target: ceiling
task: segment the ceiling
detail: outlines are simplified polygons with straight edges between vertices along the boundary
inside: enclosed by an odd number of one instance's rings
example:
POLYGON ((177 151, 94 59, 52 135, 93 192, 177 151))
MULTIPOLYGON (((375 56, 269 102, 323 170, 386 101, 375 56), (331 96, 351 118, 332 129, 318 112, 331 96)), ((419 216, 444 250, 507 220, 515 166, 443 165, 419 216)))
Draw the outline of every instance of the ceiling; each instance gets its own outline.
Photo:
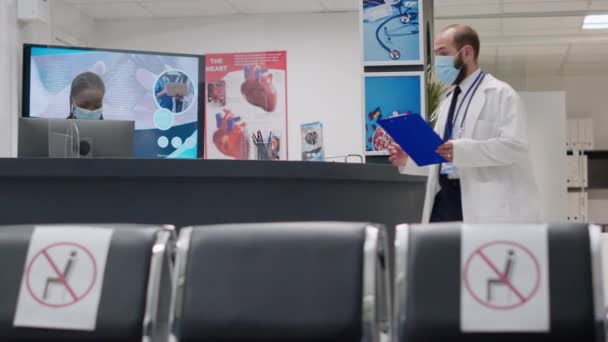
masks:
MULTIPOLYGON (((435 0, 435 26, 439 28, 455 23, 469 24, 479 32, 482 41, 481 63, 485 70, 501 75, 554 75, 592 73, 608 73, 608 30, 582 30, 583 17, 587 14, 599 14, 608 13, 608 0, 435 0)), ((360 0, 133 0, 62 0, 99 20, 117 20, 135 18, 171 18, 245 14, 277 13, 327 12, 356 11, 360 0)))
POLYGON ((92 17, 103 20, 111 20, 133 18, 168 18, 191 17, 243 14, 280 13, 324 12, 345 11, 355 11, 357 7, 357 0, 62 0, 77 7, 83 12, 92 17))
POLYGON ((466 23, 474 27, 480 34, 482 43, 481 64, 487 70, 500 75, 510 74, 515 75, 548 76, 579 74, 608 74, 608 30, 582 30, 584 15, 608 13, 608 0, 602 0, 435 0, 435 27, 443 27, 455 23, 466 23))

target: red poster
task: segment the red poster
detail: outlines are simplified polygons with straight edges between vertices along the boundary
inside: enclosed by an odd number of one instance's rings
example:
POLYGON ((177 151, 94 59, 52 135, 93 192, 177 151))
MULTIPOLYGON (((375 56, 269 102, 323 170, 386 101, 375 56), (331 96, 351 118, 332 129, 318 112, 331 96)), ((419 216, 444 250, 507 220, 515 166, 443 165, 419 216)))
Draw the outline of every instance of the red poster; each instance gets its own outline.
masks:
POLYGON ((205 80, 207 95, 205 111, 205 158, 212 159, 267 160, 287 160, 287 64, 285 51, 270 52, 218 54, 205 55, 206 65, 205 80))

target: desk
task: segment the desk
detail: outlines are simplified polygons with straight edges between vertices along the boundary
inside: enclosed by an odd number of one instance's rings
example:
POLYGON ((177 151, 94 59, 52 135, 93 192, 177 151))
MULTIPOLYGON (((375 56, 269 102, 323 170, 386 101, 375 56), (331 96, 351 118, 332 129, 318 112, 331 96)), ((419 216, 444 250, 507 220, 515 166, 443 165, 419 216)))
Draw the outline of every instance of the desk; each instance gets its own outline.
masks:
POLYGON ((424 195, 425 177, 401 176, 394 167, 386 165, 327 163, 197 160, 113 159, 23 159, 0 159, 0 224, 55 223, 123 223, 172 224, 178 226, 225 223, 273 221, 369 221, 383 223, 392 228, 398 223, 420 221, 424 195))

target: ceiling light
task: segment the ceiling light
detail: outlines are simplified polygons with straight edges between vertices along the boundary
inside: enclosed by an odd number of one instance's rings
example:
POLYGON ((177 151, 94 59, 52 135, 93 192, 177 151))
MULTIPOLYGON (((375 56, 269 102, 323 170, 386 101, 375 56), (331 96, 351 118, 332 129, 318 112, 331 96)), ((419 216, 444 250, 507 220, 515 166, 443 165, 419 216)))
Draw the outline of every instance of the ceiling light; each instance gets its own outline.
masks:
POLYGON ((583 29, 608 29, 608 15, 587 15, 584 20, 583 27, 583 29))

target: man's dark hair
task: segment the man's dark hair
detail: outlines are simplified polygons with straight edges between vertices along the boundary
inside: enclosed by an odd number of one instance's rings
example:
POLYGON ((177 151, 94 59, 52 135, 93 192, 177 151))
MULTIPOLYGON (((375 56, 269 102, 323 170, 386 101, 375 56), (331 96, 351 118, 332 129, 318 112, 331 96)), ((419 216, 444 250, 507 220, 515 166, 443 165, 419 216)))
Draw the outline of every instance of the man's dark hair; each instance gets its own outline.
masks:
POLYGON ((464 46, 469 45, 474 49, 475 55, 475 61, 478 61, 480 50, 480 41, 478 33, 474 29, 469 26, 461 24, 456 24, 447 27, 442 31, 444 32, 451 29, 454 29, 454 41, 456 46, 458 50, 462 49, 464 46))
POLYGON ((100 76, 92 72, 85 72, 80 74, 72 81, 70 95, 70 101, 80 94, 83 90, 88 89, 98 89, 105 93, 105 86, 103 81, 100 76))

